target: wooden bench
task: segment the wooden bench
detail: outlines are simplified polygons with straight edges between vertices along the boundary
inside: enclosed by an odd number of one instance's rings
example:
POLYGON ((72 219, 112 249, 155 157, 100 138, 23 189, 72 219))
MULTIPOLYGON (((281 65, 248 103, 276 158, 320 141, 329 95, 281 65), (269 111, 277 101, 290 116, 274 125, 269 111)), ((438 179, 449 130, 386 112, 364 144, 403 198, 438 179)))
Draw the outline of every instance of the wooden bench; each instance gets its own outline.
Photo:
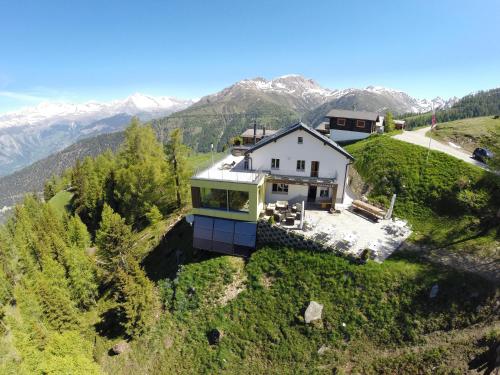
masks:
POLYGON ((365 202, 358 200, 354 200, 352 203, 352 208, 355 210, 376 221, 385 217, 385 211, 375 206, 365 202))

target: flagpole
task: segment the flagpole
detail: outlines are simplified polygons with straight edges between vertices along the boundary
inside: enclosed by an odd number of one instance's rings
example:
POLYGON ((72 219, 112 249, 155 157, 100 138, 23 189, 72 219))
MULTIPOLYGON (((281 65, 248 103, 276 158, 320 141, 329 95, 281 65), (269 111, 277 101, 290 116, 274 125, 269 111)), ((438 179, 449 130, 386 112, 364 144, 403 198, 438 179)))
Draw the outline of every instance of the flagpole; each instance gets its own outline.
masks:
MULTIPOLYGON (((432 116, 430 132, 432 133, 434 127, 436 122, 435 113, 433 106, 433 103, 432 106, 432 116)), ((430 152, 431 146, 432 136, 430 133, 429 137, 428 152, 426 158, 426 164, 427 164, 430 152)))

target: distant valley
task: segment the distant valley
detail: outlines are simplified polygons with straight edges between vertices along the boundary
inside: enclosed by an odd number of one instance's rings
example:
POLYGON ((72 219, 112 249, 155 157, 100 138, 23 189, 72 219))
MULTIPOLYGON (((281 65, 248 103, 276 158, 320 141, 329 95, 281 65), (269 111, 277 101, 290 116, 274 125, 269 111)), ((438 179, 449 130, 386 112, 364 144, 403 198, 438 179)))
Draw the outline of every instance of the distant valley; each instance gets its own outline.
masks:
POLYGON ((0 115, 0 176, 9 174, 64 148, 81 139, 91 137, 99 134, 110 133, 121 130, 129 123, 132 116, 137 116, 144 121, 165 116, 179 110, 183 109, 192 104, 192 101, 165 97, 156 98, 139 94, 135 94, 123 100, 106 103, 89 102, 84 104, 52 103, 42 103, 38 106, 0 115))

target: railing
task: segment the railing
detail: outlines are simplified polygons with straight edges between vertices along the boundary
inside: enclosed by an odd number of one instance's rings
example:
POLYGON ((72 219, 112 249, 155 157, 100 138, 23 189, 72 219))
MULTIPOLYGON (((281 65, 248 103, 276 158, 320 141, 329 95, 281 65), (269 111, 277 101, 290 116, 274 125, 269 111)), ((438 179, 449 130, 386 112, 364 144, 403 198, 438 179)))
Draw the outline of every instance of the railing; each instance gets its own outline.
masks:
POLYGON ((266 170, 267 174, 273 176, 277 176, 290 177, 307 178, 326 179, 333 180, 337 180, 337 175, 333 176, 334 177, 328 176, 322 176, 319 172, 314 176, 311 175, 310 170, 308 171, 303 171, 295 169, 295 170, 273 169, 268 169, 270 170, 266 170))

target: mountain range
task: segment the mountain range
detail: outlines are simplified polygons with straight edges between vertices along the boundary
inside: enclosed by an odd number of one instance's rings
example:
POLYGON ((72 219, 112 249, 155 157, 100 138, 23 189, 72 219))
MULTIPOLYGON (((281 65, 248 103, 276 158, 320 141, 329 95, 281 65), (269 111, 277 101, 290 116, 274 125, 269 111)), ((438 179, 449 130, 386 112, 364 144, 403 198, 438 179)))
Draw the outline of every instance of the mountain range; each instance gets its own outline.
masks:
POLYGON ((247 126, 250 120, 259 119, 263 125, 272 128, 280 127, 293 119, 301 118, 315 125, 332 108, 356 109, 383 112, 390 110, 396 113, 415 113, 426 112, 433 108, 447 108, 457 99, 444 100, 438 97, 432 100, 416 99, 401 91, 379 87, 370 86, 364 89, 329 89, 321 86, 313 80, 291 74, 268 80, 259 77, 240 81, 214 94, 206 96, 198 101, 177 99, 172 97, 155 97, 136 93, 123 100, 101 103, 95 101, 79 104, 45 102, 36 106, 0 115, 0 176, 9 174, 64 148, 81 139, 122 130, 129 122, 132 116, 137 116, 144 121, 164 118, 171 113, 188 109, 169 119, 166 128, 180 126, 184 129, 189 145, 205 152, 211 143, 220 144, 247 126), (199 137, 208 141, 198 142, 199 137))
POLYGON ((114 131, 121 130, 129 123, 132 116, 138 116, 141 120, 145 121, 164 116, 187 107, 192 104, 192 100, 182 100, 170 97, 153 97, 140 94, 134 94, 123 100, 118 100, 107 103, 90 102, 82 104, 76 104, 44 102, 36 106, 0 115, 0 176, 8 174, 44 157, 58 151, 80 139, 114 131))

